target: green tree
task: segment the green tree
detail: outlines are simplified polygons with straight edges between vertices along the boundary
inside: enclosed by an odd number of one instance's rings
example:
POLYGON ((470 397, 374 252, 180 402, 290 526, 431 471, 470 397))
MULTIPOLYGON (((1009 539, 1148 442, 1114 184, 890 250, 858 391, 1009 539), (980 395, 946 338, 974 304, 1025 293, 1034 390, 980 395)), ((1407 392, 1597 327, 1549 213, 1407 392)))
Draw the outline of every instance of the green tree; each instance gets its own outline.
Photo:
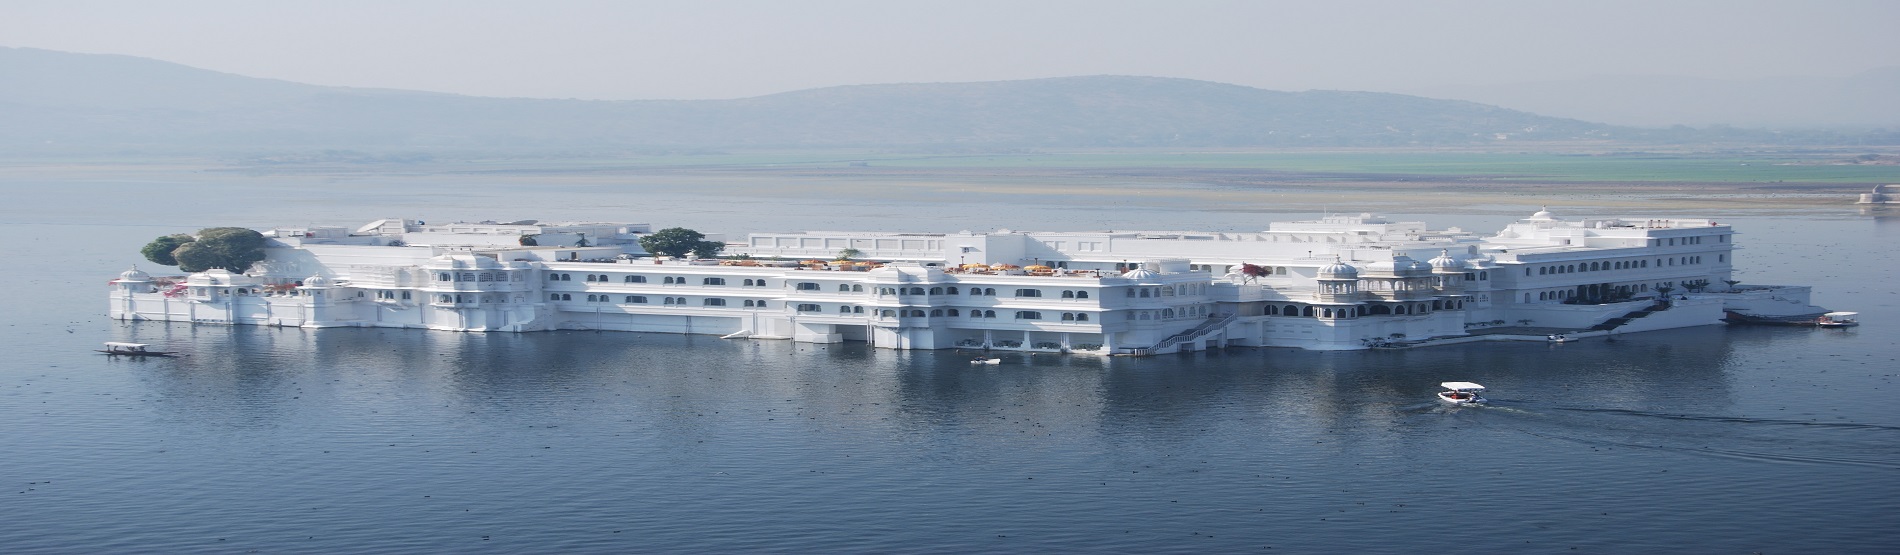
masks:
POLYGON ((721 242, 704 240, 704 234, 691 229, 674 227, 660 230, 642 237, 639 241, 642 248, 653 255, 662 256, 683 257, 690 252, 704 258, 714 257, 725 247, 721 242))
POLYGON ((518 240, 519 246, 538 246, 538 241, 535 239, 536 235, 523 235, 518 240))
POLYGON ((184 234, 175 234, 158 237, 142 248, 140 252, 146 259, 154 263, 167 266, 176 266, 180 264, 172 254, 181 245, 195 241, 192 236, 184 234))
POLYGON ((215 268, 223 268, 235 272, 247 271, 251 265, 265 258, 264 246, 265 240, 261 234, 251 229, 234 227, 219 227, 200 230, 195 241, 184 243, 172 251, 171 255, 177 262, 180 269, 189 272, 197 272, 215 268))
POLYGON ((849 261, 863 254, 860 250, 853 248, 845 248, 838 252, 836 260, 841 261, 849 261))

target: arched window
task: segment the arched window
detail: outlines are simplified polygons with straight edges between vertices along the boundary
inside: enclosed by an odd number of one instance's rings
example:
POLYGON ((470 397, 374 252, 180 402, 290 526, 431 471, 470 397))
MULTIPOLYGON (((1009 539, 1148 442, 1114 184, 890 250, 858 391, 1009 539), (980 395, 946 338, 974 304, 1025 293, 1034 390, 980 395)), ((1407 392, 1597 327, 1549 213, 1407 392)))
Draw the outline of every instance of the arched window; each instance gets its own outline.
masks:
POLYGON ((930 311, 930 316, 935 317, 940 317, 944 315, 942 309, 934 309, 930 311))
POLYGON ((853 306, 852 309, 852 313, 857 314, 864 314, 864 308, 860 306, 853 306))
POLYGON ((1084 322, 1089 321, 1089 315, 1086 313, 1078 313, 1076 316, 1076 321, 1080 322, 1084 322))
POLYGON ((996 315, 994 310, 984 310, 984 318, 995 318, 996 315))
POLYGON ((921 287, 912 287, 908 289, 908 294, 913 295, 925 295, 925 289, 921 287))
POLYGON ((763 279, 758 279, 754 285, 761 287, 767 286, 767 280, 763 279))
POLYGON ((1139 292, 1139 297, 1143 298, 1147 298, 1151 297, 1150 290, 1146 288, 1142 288, 1139 292))
POLYGON ((851 292, 863 292, 863 288, 862 285, 851 285, 851 292))
POLYGON ((988 296, 994 296, 997 294, 993 288, 984 288, 983 295, 988 296))
POLYGON ((1036 289, 1018 289, 1014 291, 1016 297, 1041 297, 1040 290, 1036 289))
POLYGON ((1076 291, 1076 299, 1086 299, 1090 298, 1089 292, 1084 290, 1085 291, 1076 291))
POLYGON ((920 309, 910 311, 910 316, 915 317, 925 317, 925 312, 920 309))
POLYGON ((1162 317, 1164 319, 1171 319, 1175 317, 1175 312, 1172 308, 1168 308, 1163 310, 1162 317))
POLYGON ((571 294, 561 294, 561 299, 559 300, 566 301, 571 301, 571 294))
POLYGON ((744 279, 741 286, 754 286, 754 280, 752 279, 744 279))
POLYGON ((850 292, 850 284, 838 284, 838 292, 850 292))
POLYGON ((1150 320, 1152 315, 1147 311, 1143 311, 1139 313, 1139 320, 1150 320))
POLYGON ((955 295, 959 294, 958 287, 951 286, 946 288, 946 294, 955 295))
POLYGON ((1074 313, 1064 312, 1061 316, 1061 321, 1074 321, 1074 313))
POLYGON ((934 296, 935 295, 940 295, 944 293, 942 287, 933 287, 929 289, 929 294, 934 296))
POLYGON ((643 296, 626 296, 623 301, 627 304, 643 304, 647 303, 647 298, 643 296))
POLYGON ((1075 293, 1071 290, 1063 290, 1060 298, 1071 299, 1075 298, 1075 293))
POLYGON ((952 308, 947 310, 946 316, 955 317, 960 316, 959 310, 954 308, 952 308))

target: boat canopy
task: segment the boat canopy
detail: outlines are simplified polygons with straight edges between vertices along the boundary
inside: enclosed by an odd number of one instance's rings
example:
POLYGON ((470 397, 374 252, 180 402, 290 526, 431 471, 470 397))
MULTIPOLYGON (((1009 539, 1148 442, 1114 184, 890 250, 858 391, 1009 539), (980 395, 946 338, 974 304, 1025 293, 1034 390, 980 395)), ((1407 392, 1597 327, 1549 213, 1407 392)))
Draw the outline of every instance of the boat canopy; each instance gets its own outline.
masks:
POLYGON ((1447 389, 1457 391, 1481 391, 1486 388, 1480 384, 1469 382, 1443 382, 1440 386, 1447 389))
POLYGON ((105 342, 104 345, 109 348, 143 350, 151 345, 148 344, 121 342, 105 342))
POLYGON ((1857 316, 1857 312, 1836 311, 1838 312, 1830 312, 1823 314, 1824 317, 1833 318, 1841 318, 1857 316))

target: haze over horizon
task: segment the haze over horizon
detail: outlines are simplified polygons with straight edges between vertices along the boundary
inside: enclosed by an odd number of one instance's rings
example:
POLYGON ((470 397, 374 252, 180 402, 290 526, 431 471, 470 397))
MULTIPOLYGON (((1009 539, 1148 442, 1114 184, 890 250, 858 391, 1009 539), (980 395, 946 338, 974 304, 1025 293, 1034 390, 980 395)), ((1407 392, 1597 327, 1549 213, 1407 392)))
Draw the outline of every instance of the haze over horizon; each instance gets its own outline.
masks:
MULTIPOLYGON (((1749 102, 1730 102, 1734 110, 1663 121, 1655 114, 1684 112, 1601 98, 1598 90, 1553 103, 1552 88, 1517 85, 1605 81, 1630 84, 1633 75, 1701 83, 1718 92, 1730 83, 1808 77, 1837 81, 1900 65, 1900 36, 1887 28, 1900 17, 1900 3, 1860 0, 1819 2, 1755 1, 1601 2, 1570 4, 1481 1, 1423 3, 1385 0, 1326 3, 1212 1, 1163 4, 1058 1, 1021 4, 987 1, 894 3, 848 0, 813 5, 769 2, 637 3, 574 0, 530 5, 493 1, 424 0, 391 4, 349 0, 315 5, 210 0, 162 3, 115 1, 44 2, 29 0, 0 6, 0 45, 153 58, 233 74, 321 85, 432 91, 476 96, 621 100, 743 98, 806 89, 859 84, 995 81, 1085 75, 1181 77, 1274 90, 1358 90, 1474 100, 1556 116, 1631 125, 1802 123, 1748 118, 1749 102)), ((1869 124, 1882 125, 1900 117, 1876 113, 1869 124)), ((1706 94, 1677 86, 1678 96, 1706 94)))

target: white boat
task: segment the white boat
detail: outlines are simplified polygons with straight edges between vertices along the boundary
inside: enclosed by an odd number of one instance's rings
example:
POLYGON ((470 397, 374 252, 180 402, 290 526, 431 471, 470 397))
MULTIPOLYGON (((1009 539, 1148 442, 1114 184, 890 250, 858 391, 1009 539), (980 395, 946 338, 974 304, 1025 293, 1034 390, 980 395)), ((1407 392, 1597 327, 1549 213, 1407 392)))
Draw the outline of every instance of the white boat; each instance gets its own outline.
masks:
POLYGON ((1855 312, 1838 311, 1825 313, 1816 320, 1815 325, 1819 327, 1828 328, 1840 328, 1856 326, 1858 325, 1856 318, 1859 314, 1855 312))
POLYGON ((1440 384, 1446 391, 1437 392, 1437 397, 1442 401, 1455 405, 1483 404, 1487 400, 1480 395, 1485 391, 1485 387, 1479 384, 1471 382, 1444 382, 1440 384))
POLYGON ((150 350, 150 344, 118 342, 104 342, 105 348, 97 351, 111 356, 158 357, 171 357, 176 355, 172 352, 150 350))
POLYGON ((1575 339, 1563 334, 1552 334, 1547 337, 1548 341, 1556 343, 1562 343, 1572 341, 1575 339))
POLYGON ((1002 362, 1000 358, 977 358, 971 361, 971 364, 976 365, 998 365, 1002 362))

